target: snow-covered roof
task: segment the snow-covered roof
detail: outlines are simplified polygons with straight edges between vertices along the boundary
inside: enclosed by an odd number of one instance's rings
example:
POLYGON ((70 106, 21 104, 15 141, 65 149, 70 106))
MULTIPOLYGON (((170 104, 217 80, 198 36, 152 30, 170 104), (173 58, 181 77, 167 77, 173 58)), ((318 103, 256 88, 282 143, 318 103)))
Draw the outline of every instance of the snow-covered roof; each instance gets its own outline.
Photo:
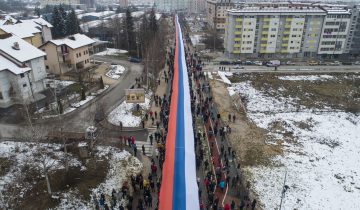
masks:
POLYGON ((21 38, 25 38, 34 36, 34 34, 39 33, 41 33, 41 30, 33 25, 36 23, 31 24, 26 22, 22 22, 24 23, 20 23, 12 25, 4 25, 0 26, 0 29, 8 33, 11 33, 21 38))
POLYGON ((31 70, 32 69, 26 66, 21 67, 9 60, 1 55, 0 56, 0 72, 4 70, 6 70, 10 71, 15 74, 19 74, 24 73, 31 70))
POLYGON ((40 57, 47 55, 45 53, 17 36, 11 35, 11 36, 6 38, 0 39, 0 51, 10 56, 20 62, 24 62, 40 57), (19 47, 19 49, 18 50, 13 48, 14 44, 14 43, 18 43, 19 47))
POLYGON ((82 34, 75 34, 62 39, 52 40, 48 41, 58 46, 62 45, 66 45, 73 49, 79 48, 85 46, 95 43, 95 41, 87 36, 82 34))
POLYGON ((34 24, 42 26, 46 26, 50 28, 53 27, 50 23, 42 18, 34 18, 36 19, 23 20, 19 20, 24 23, 34 24))
POLYGON ((103 17, 109 16, 115 14, 115 12, 113 11, 105 11, 101 12, 93 12, 81 14, 77 15, 78 18, 81 19, 86 16, 90 16, 102 18, 103 17))
POLYGON ((10 21, 12 23, 16 23, 17 21, 17 20, 9 15, 7 15, 2 19, 0 19, 0 26, 4 25, 7 21, 10 21))

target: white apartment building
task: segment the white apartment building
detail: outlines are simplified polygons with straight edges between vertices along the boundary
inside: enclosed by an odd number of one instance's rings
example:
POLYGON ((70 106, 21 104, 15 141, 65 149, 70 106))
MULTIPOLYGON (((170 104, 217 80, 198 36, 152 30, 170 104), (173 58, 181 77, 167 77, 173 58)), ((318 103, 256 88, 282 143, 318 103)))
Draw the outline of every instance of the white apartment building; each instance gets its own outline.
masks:
POLYGON ((17 36, 10 34, 0 35, 0 107, 8 107, 15 103, 26 103, 31 101, 38 100, 40 96, 39 92, 43 91, 45 88, 44 80, 46 76, 44 61, 45 53, 35 47, 17 36))
POLYGON ((351 20, 351 9, 333 8, 323 8, 326 10, 327 14, 324 21, 321 33, 320 41, 318 50, 318 54, 328 54, 332 55, 339 54, 344 54, 346 51, 346 45, 347 37, 349 32, 351 20))
POLYGON ((226 20, 228 12, 230 9, 234 8, 234 2, 233 4, 231 0, 207 0, 206 3, 206 9, 207 23, 209 27, 217 30, 218 32, 223 33, 225 32, 226 24, 226 20))
POLYGON ((320 38, 321 30, 323 22, 322 21, 326 15, 326 12, 317 7, 253 7, 246 7, 239 9, 228 10, 227 24, 224 41, 225 52, 232 57, 238 57, 242 55, 246 57, 263 57, 267 58, 278 57, 299 57, 312 55, 317 53, 318 45, 320 38))

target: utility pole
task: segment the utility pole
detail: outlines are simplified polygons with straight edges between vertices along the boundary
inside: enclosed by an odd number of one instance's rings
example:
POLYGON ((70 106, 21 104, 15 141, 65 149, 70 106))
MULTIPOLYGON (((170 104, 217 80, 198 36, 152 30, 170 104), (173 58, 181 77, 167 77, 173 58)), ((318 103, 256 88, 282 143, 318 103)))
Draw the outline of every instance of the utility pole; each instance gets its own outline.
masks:
POLYGON ((283 199, 285 196, 286 191, 289 189, 289 186, 286 185, 287 171, 287 170, 286 168, 285 174, 284 181, 283 185, 282 190, 281 200, 279 210, 281 210, 282 206, 283 199))

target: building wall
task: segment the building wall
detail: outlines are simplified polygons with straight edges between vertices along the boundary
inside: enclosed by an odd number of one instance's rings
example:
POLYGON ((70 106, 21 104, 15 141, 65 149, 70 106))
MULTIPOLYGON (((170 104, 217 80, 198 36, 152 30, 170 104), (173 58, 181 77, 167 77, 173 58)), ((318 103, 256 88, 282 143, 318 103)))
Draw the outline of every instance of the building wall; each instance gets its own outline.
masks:
POLYGON ((45 88, 44 80, 46 77, 46 72, 45 68, 44 57, 41 57, 34 59, 26 63, 26 65, 30 67, 32 70, 30 73, 30 79, 32 83, 33 92, 35 93, 43 91, 45 88))
POLYGON ((20 75, 16 75, 12 73, 9 71, 3 70, 5 71, 0 71, 0 92, 2 93, 3 99, 0 99, 0 107, 7 107, 15 103, 22 103, 26 102, 31 99, 32 99, 32 94, 31 92, 29 80, 27 76, 28 72, 20 75))
POLYGON ((314 15, 310 16, 306 16, 306 27, 304 27, 304 34, 303 38, 304 38, 302 50, 304 56, 316 56, 319 45, 321 34, 318 32, 322 31, 323 22, 324 20, 324 16, 314 15))
POLYGON ((346 41, 349 30, 350 22, 350 15, 344 14, 328 14, 325 18, 323 25, 322 34, 321 32, 320 42, 318 50, 318 54, 343 54, 345 51, 346 41))
POLYGON ((234 4, 229 0, 218 1, 216 0, 207 0, 206 4, 206 8, 207 20, 209 27, 214 28, 218 31, 222 33, 226 33, 225 32, 226 25, 227 11, 233 8, 234 4))
POLYGON ((43 40, 42 42, 44 43, 50 40, 52 40, 52 35, 51 28, 50 28, 46 26, 42 26, 42 40, 43 40))
POLYGON ((52 43, 51 42, 41 47, 42 50, 47 53, 47 58, 45 61, 46 71, 53 74, 63 74, 73 69, 78 68, 78 69, 82 68, 88 68, 90 65, 89 46, 81 47, 82 48, 72 49, 67 46, 67 52, 69 53, 63 54, 61 52, 61 46, 55 47, 57 46, 52 43))

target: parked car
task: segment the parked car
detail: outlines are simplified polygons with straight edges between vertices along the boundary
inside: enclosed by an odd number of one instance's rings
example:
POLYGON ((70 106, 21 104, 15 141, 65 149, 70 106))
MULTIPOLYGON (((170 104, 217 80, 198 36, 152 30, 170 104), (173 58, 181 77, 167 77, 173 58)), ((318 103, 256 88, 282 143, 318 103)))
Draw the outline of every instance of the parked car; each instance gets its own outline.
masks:
POLYGON ((312 60, 308 62, 308 65, 313 66, 317 65, 320 63, 318 61, 312 60))
POLYGON ((220 65, 231 65, 231 62, 229 61, 220 61, 220 65))
POLYGON ((284 64, 289 65, 297 65, 295 63, 291 61, 288 61, 284 64))
POLYGON ((241 60, 236 60, 238 61, 233 61, 232 64, 235 65, 241 65, 242 64, 241 60))
POLYGON ((142 61, 138 58, 134 57, 130 57, 128 58, 129 62, 135 63, 139 63, 142 61))
POLYGON ((254 61, 254 63, 253 61, 254 65, 262 66, 263 64, 263 62, 261 61, 254 61))
POLYGON ((271 60, 273 61, 269 61, 266 65, 266 66, 271 67, 277 67, 281 65, 279 64, 281 64, 279 60, 271 60))
POLYGON ((246 65, 253 65, 255 63, 252 61, 248 61, 250 60, 246 61, 243 63, 246 65))
POLYGON ((335 61, 328 64, 331 66, 339 66, 342 64, 338 61, 335 61))
POLYGON ((342 65, 352 65, 353 63, 349 61, 346 61, 342 62, 342 65))

